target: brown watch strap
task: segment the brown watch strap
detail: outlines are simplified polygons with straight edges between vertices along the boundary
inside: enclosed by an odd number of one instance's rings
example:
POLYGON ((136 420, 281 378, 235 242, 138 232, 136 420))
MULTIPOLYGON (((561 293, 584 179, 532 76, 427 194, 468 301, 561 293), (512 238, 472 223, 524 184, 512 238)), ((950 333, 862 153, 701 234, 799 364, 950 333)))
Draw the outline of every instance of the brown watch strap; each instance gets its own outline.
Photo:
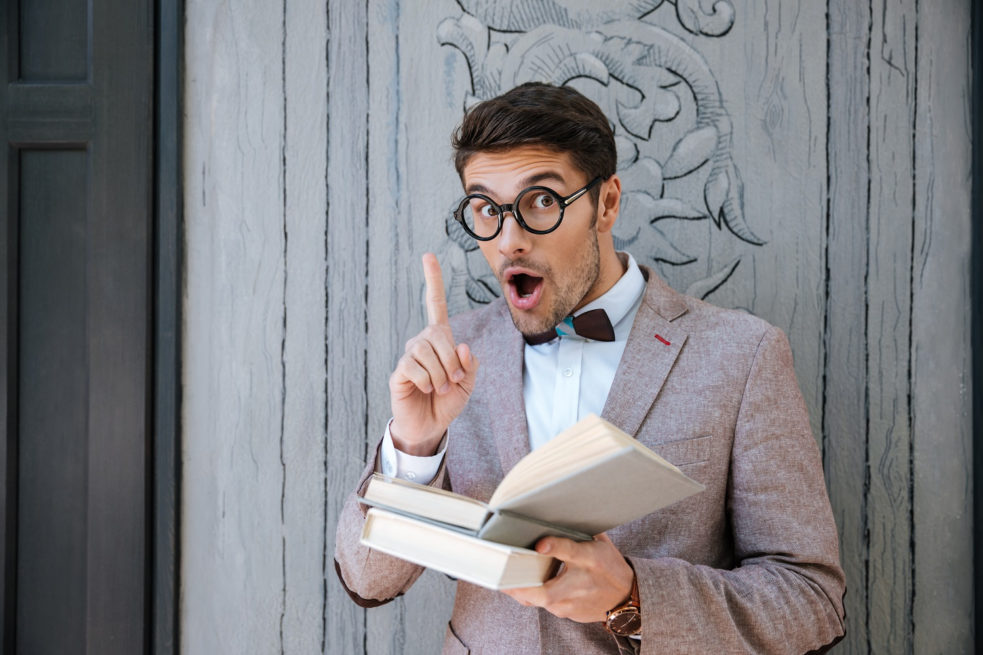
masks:
POLYGON ((637 576, 633 571, 633 579, 630 594, 624 601, 607 612, 605 622, 605 629, 613 634, 621 636, 629 636, 641 634, 641 626, 640 597, 638 586, 637 576))

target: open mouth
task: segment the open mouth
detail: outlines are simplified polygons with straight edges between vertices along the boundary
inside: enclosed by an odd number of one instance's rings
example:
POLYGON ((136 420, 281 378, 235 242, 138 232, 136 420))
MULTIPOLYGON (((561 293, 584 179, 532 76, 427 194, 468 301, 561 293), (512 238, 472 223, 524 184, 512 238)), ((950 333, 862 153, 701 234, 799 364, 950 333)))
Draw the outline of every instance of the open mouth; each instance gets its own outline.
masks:
POLYGON ((514 308, 528 311, 538 305, 542 293, 544 278, 529 273, 516 271, 508 275, 507 280, 509 299, 514 308))
POLYGON ((520 273, 515 275, 511 278, 510 283, 514 285, 517 293, 522 298, 528 298, 532 296, 536 289, 542 281, 542 278, 532 276, 524 273, 520 273))

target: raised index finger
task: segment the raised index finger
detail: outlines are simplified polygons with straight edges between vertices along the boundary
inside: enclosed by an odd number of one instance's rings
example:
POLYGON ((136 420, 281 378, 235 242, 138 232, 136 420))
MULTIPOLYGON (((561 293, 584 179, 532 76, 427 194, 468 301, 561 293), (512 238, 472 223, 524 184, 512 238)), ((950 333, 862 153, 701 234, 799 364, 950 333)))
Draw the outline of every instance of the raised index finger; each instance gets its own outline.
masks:
POLYGON ((447 324, 449 321, 448 317, 447 306, 440 265, 435 255, 427 252, 423 257, 423 266, 426 285, 426 305, 429 325, 447 324))

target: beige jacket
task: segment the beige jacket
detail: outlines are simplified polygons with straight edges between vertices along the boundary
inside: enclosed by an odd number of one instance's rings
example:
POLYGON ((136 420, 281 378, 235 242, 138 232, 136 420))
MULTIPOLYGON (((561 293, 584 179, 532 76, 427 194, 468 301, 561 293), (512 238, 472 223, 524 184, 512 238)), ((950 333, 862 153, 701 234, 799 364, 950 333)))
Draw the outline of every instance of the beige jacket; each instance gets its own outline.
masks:
MULTIPOLYGON (((631 561, 638 576, 643 620, 641 644, 622 640, 620 647, 646 653, 804 653, 825 648, 843 636, 845 579, 839 561, 837 534, 823 478, 821 461, 795 377, 788 340, 780 330, 744 313, 717 308, 676 292, 646 269, 647 288, 602 415, 707 486, 704 492, 607 533, 631 561)), ((434 484, 486 501, 504 475, 529 449, 522 391, 523 340, 514 327, 501 298, 482 309, 453 318, 454 338, 471 346, 481 362, 474 393, 464 411, 449 427, 447 456, 434 484)), ((598 624, 580 624, 519 604, 502 594, 459 581, 452 616, 444 641, 444 653, 619 653, 619 643, 598 624)), ((351 495, 337 526, 336 566, 344 586, 364 606, 378 605, 406 591, 420 574, 422 568, 363 547, 358 543, 364 512, 351 495)), ((374 460, 367 465, 360 487, 375 468, 374 460)))

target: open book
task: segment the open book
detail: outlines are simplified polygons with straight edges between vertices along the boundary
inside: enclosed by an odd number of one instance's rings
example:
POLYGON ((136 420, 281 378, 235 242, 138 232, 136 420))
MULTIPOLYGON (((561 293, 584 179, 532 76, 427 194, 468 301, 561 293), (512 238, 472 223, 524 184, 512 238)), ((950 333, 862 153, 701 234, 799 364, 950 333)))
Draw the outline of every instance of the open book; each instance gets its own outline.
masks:
POLYGON ((550 575, 552 559, 529 550, 541 536, 553 535, 583 540, 672 504, 703 489, 702 485, 616 427, 591 414, 518 462, 506 475, 487 503, 445 490, 375 474, 368 483, 360 500, 371 507, 362 534, 362 543, 382 551, 490 588, 538 585, 550 575), (510 561, 537 562, 523 568, 521 576, 503 579, 510 561), (498 569, 488 563, 500 562, 498 569))

